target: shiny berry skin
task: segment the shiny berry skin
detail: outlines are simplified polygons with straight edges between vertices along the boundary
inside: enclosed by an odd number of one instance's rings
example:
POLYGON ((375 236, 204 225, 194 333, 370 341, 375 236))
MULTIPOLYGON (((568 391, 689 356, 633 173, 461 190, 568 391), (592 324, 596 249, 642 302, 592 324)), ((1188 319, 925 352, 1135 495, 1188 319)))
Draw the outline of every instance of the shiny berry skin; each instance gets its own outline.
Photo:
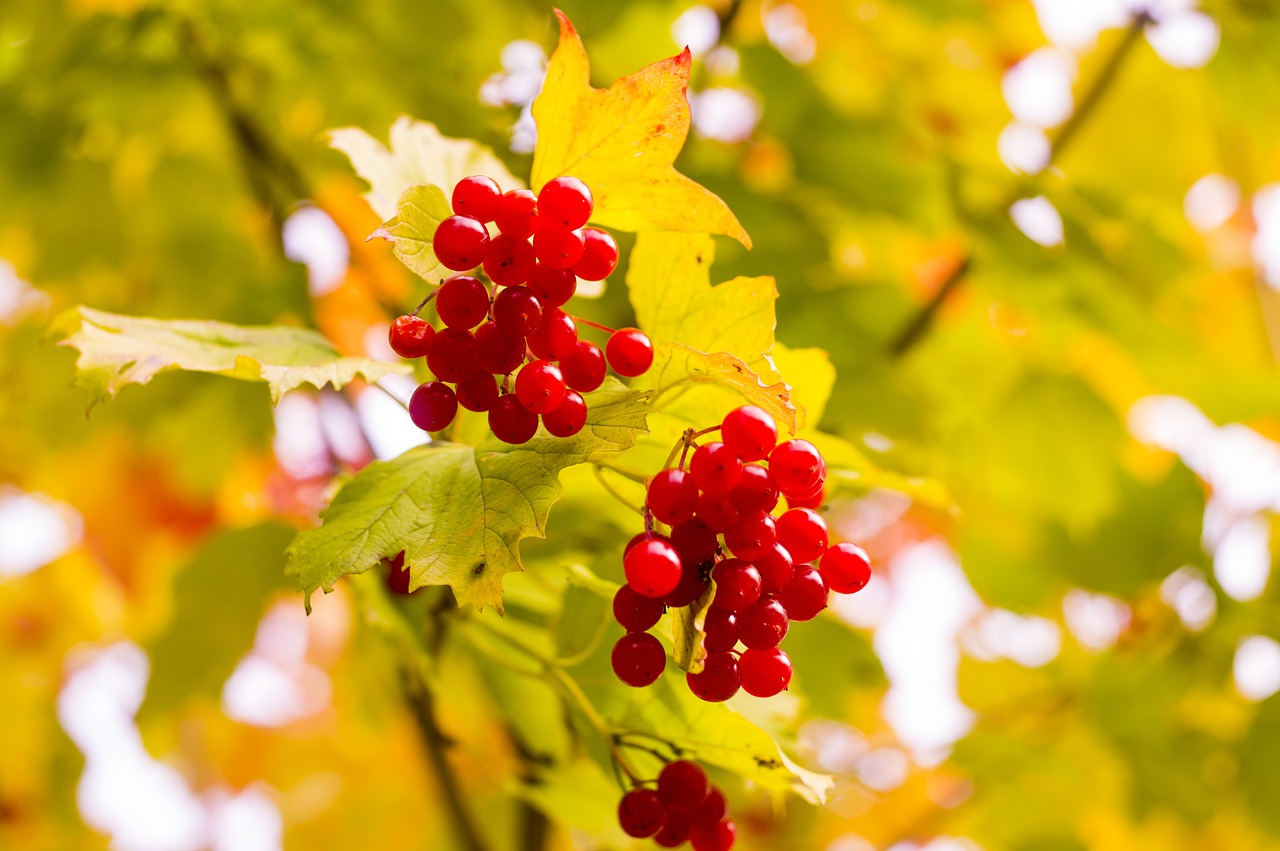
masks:
POLYGON ((795 562, 787 549, 781 543, 775 543, 769 552, 762 556, 756 558, 753 562, 761 576, 762 591, 766 593, 774 593, 782 590, 792 581, 795 570, 795 562))
POLYGON ((737 831, 734 822, 725 820, 709 827, 698 825, 691 830, 689 838, 694 851, 730 851, 736 840, 737 831))
POLYGON ((676 588, 681 578, 682 564, 674 547, 666 539, 651 539, 638 544, 624 555, 624 571, 629 585, 640 594, 653 598, 661 598, 676 588))
POLYGON ((608 363, 618 375, 625 377, 636 377, 646 372, 652 364, 654 355, 652 343, 646 334, 635 328, 625 328, 614 331, 606 343, 605 352, 608 363))
POLYGON ((692 811, 672 809, 667 811, 666 820, 662 828, 652 838, 656 845, 663 848, 676 848, 688 841, 689 835, 693 827, 693 815, 692 811))
POLYGON ((711 577, 716 587, 715 594, 712 600, 712 606, 740 613, 754 605, 761 595, 761 587, 760 576, 756 568, 750 563, 738 558, 730 558, 718 563, 712 571, 711 577))
POLYGON ((455 418, 459 406, 453 389, 441 381, 428 381, 416 388, 409 401, 409 410, 412 421, 423 431, 438 431, 447 427, 455 418))
POLYGON ((471 331, 455 328, 445 328, 436 334, 426 358, 428 368, 440 380, 454 383, 466 380, 479 371, 477 342, 471 331))
POLYGON ((700 496, 695 515, 704 522, 708 527, 717 532, 723 532, 736 523, 739 517, 739 513, 732 503, 728 494, 709 494, 704 492, 700 496))
POLYGON ((737 557, 751 561, 769 554, 777 542, 774 518, 768 514, 759 512, 752 514, 743 514, 735 524, 725 531, 724 538, 727 548, 737 557))
POLYGON ((437 291, 435 300, 437 312, 442 322, 447 326, 470 330, 485 320, 489 309, 489 292, 478 279, 468 276, 454 276, 444 281, 437 291))
POLYGON ((452 209, 454 213, 472 217, 482 222, 492 221, 502 193, 499 186, 492 178, 482 175, 465 177, 454 186, 451 199, 452 209))
POLYGON ((776 446, 778 433, 776 425, 772 417, 762 409, 756 406, 742 406, 727 414, 722 423, 721 438, 744 462, 764 460, 776 446))
POLYGON ((600 347, 589 341, 579 340, 571 351, 561 359, 560 365, 567 384, 571 388, 580 392, 591 392, 602 386, 607 370, 605 357, 600 347))
POLYGON ((537 430, 539 420, 537 415, 529 412, 522 406, 514 393, 501 395, 488 412, 488 422, 491 432, 500 440, 509 444, 523 444, 532 438, 537 430))
MULTIPOLYGON (((700 564, 685 561, 683 555, 677 546, 677 553, 681 556, 682 570, 680 580, 676 587, 662 598, 662 602, 669 608, 682 608, 690 605, 703 596, 708 588, 708 580, 704 575, 703 567, 709 567, 709 563, 700 564)), ((677 545, 672 541, 673 546, 677 545)))
POLYGON ((680 556, 683 563, 687 565, 699 565, 712 559, 718 544, 716 534, 699 519, 693 518, 672 526, 670 540, 680 556))
POLYGON ((757 464, 747 464, 742 469, 742 476, 728 496, 740 513, 771 512, 779 501, 779 492, 767 469, 757 464))
POLYGON ((411 578, 411 573, 405 562, 405 553, 402 551, 389 561, 389 570, 386 581, 388 588, 396 594, 407 595, 411 593, 409 589, 411 578))
POLYGON ((542 317, 542 306, 534 294, 524 286, 510 286, 498 293, 493 302, 493 319, 502 330, 524 338, 538 327, 542 317))
POLYGON ((809 493, 825 475, 825 464, 819 451, 812 443, 802 439, 794 439, 783 442, 774 448, 769 457, 769 469, 780 491, 785 495, 795 494, 800 495, 809 493))
POLYGON ((518 398, 525 409, 534 414, 546 414, 556 409, 564 400, 566 389, 565 383, 559 368, 552 362, 545 360, 538 360, 526 364, 516 376, 515 391, 518 398))
POLYGON ((627 792, 621 799, 618 809, 618 817, 620 826, 627 835, 634 838, 645 838, 653 836, 661 829, 667 817, 666 809, 655 791, 647 788, 637 787, 627 792))
POLYGON ((793 670, 791 661, 785 652, 778 647, 761 650, 749 649, 742 654, 739 660, 742 688, 749 694, 760 698, 772 697, 787 688, 791 680, 793 670))
POLYGON ((826 552, 829 540, 827 525, 824 519, 814 510, 805 508, 792 508, 780 515, 776 520, 777 540, 785 546, 796 561, 801 563, 814 561, 826 552))
POLYGON ((663 615, 664 607, 661 600, 643 596, 627 585, 622 585, 615 594, 612 604, 612 608, 615 619, 627 632, 643 632, 655 626, 663 615))
POLYGON ((438 225, 433 237, 433 250, 440 263, 447 268, 456 271, 463 271, 473 269, 484 261, 489 244, 489 236, 484 224, 478 220, 467 216, 454 215, 446 218, 438 225))
POLYGON ((764 595, 755 604, 739 615, 739 638, 748 649, 765 650, 775 647, 782 641, 789 629, 789 618, 784 607, 778 599, 771 595, 764 595))
POLYGON ((455 390, 458 403, 464 409, 475 412, 486 412, 492 408, 499 396, 499 390, 497 382, 493 374, 482 370, 456 385, 455 390))
POLYGON ((800 622, 812 620, 827 606, 828 589, 825 580, 817 569, 807 564, 796 565, 792 581, 776 595, 786 609, 790 622, 800 622))
POLYGON ((855 593, 865 587, 871 576, 870 560, 862 548, 850 543, 840 543, 828 549, 821 559, 819 569, 830 590, 843 594, 855 593))
POLYGON ((660 772, 657 782, 657 790, 659 797, 669 810, 674 809, 693 810, 703 802, 709 793, 710 789, 706 773, 697 764, 684 760, 677 760, 666 765, 660 772))
POLYGON ((729 494, 742 478, 743 464, 736 454, 724 444, 717 440, 700 445, 694 452, 690 461, 690 470, 700 491, 711 494, 729 494))
POLYGON ((553 226, 570 230, 580 228, 590 219, 593 208, 593 200, 591 192, 584 182, 577 178, 568 176, 562 176, 551 180, 542 187, 537 196, 539 219, 541 227, 553 226))
POLYGON ((585 425, 588 413, 586 402, 580 394, 573 390, 566 390, 562 402, 552 411, 542 415, 542 422, 547 431, 554 436, 564 438, 570 437, 580 432, 585 425))
POLYGON ((725 818, 727 811, 727 802, 722 792, 713 786, 704 800, 692 813, 692 818, 695 825, 713 826, 725 818))
POLYGON ((815 488, 811 495, 799 496, 789 496, 785 497, 788 507, 793 508, 806 508, 817 509, 821 507, 826 497, 824 483, 820 482, 815 488))
POLYGON ((584 238, 582 229, 571 230, 543 227, 536 232, 533 241, 533 249, 539 262, 553 269, 570 269, 582 256, 584 249, 584 238))
POLYGON ((698 490, 689 473, 679 469, 668 469, 660 472, 649 482, 646 498, 646 505, 657 520, 670 526, 675 526, 691 519, 697 504, 698 490))
POLYGON ((636 688, 649 686, 659 678, 665 668, 666 652, 659 640, 649 632, 631 632, 622 637, 614 646, 611 655, 611 664, 616 676, 625 684, 636 688))
POLYGON ((589 227, 582 229, 584 240, 584 249, 580 258, 573 266, 573 275, 584 280, 595 281, 605 280, 615 269, 619 258, 618 247, 613 237, 603 229, 589 227))
POLYGON ((525 340, 518 334, 499 328, 497 324, 491 321, 480 325, 474 332, 480 368, 493 375, 505 375, 515 370, 523 363, 525 351, 525 340))
POLYGON ((540 323, 528 336, 527 341, 528 347, 537 358, 559 361, 573 351, 578 341, 577 326, 573 319, 558 307, 548 307, 544 305, 540 323))
POLYGON ((533 272, 536 261, 533 249, 527 240, 501 234, 491 241, 483 263, 484 271, 494 283, 503 286, 513 286, 525 283, 533 272))
POLYGON ((703 629, 704 635, 704 646, 708 653, 723 652, 732 650, 739 640, 740 629, 738 621, 738 614, 725 609, 712 606, 706 610, 703 629))
POLYGON ((425 356, 436 334, 435 329, 425 320, 418 316, 406 314, 398 317, 392 323, 389 330, 389 342, 392 349, 400 357, 411 359, 425 356))
POLYGON ((577 280, 573 272, 567 269, 554 269, 542 263, 538 263, 529 278, 527 285, 538 297, 544 307, 559 307, 566 303, 576 292, 577 280))
POLYGON ((502 234, 518 239, 527 239, 534 234, 536 223, 537 205, 535 196, 531 191, 522 189, 508 191, 498 200, 494 218, 494 222, 502 234))
POLYGON ((722 702, 732 697, 740 689, 741 679, 737 660, 730 652, 709 652, 705 659, 703 671, 696 674, 692 673, 686 674, 686 681, 692 693, 698 698, 708 702, 722 702))
POLYGON ((653 532, 643 531, 633 536, 627 543, 624 548, 624 557, 640 544, 652 540, 667 540, 664 536, 653 532))

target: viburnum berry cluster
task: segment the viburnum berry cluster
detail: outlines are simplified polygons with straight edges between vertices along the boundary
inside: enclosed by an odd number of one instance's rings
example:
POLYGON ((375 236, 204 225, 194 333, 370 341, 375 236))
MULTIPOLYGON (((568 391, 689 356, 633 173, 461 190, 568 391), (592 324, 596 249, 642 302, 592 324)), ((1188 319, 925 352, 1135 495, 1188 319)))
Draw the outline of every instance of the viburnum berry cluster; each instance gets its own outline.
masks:
POLYGON ((646 530, 630 540, 623 555, 626 582, 612 600, 615 619, 628 632, 612 648, 612 666, 620 681, 637 688, 653 684, 663 672, 667 658, 663 645, 649 630, 657 624, 665 609, 689 606, 715 587, 704 621, 704 666, 700 672, 687 674, 687 685, 698 698, 713 702, 728 700, 741 689, 756 697, 770 697, 789 687, 793 664, 780 646, 792 623, 812 620, 827 604, 829 591, 854 594, 870 580, 870 562, 864 550, 851 543, 830 544, 827 523, 815 509, 823 503, 827 467, 815 445, 801 438, 779 442, 773 417, 757 406, 744 406, 731 411, 719 426, 685 433, 679 466, 661 471, 648 482, 645 506, 646 530), (717 431, 722 439, 699 444, 696 438, 717 431), (670 528, 666 535, 656 531, 658 523, 670 528))
POLYGON ((625 833, 634 838, 653 838, 660 847, 673 848, 689 841, 695 851, 729 851, 736 839, 736 826, 728 817, 725 796, 710 783, 704 770, 693 762, 678 760, 667 764, 659 774, 654 788, 636 786, 622 797, 618 810, 619 823, 625 833))
POLYGON ((618 262, 618 248, 612 236, 603 229, 585 226, 594 208, 590 190, 579 178, 559 177, 547 183, 537 195, 523 188, 504 192, 487 176, 466 177, 452 189, 452 215, 438 223, 432 244, 439 263, 455 272, 471 272, 481 267, 483 278, 464 273, 444 280, 419 308, 434 299, 443 328, 438 330, 415 312, 400 316, 390 326, 391 349, 404 358, 424 357, 435 380, 420 384, 408 402, 413 423, 428 431, 439 431, 454 421, 458 408, 487 413, 491 432, 506 443, 521 444, 533 438, 540 420, 550 434, 568 438, 583 429, 588 411, 582 395, 602 386, 607 366, 623 377, 641 376, 653 362, 653 347, 648 337, 634 327, 614 331, 567 314, 562 308, 575 293, 579 279, 597 281, 610 276, 618 262), (610 332, 605 348, 579 337, 579 322, 610 332), (487 223, 493 223, 499 234, 491 236, 487 223))

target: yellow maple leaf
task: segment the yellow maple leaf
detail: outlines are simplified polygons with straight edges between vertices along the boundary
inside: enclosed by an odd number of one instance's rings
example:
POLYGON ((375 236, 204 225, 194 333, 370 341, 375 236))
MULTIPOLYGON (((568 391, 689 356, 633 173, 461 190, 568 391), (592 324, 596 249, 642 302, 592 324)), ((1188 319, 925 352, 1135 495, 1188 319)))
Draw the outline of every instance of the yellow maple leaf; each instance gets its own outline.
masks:
POLYGON ((588 57, 574 26, 562 12, 555 10, 560 22, 560 41, 551 58, 543 89, 532 108, 538 131, 531 181, 534 191, 555 177, 571 174, 589 185, 595 200, 593 222, 630 231, 671 231, 726 234, 750 249, 751 239, 720 197, 676 171, 672 165, 688 134, 691 115, 686 97, 691 60, 689 50, 650 65, 602 90, 590 86, 588 57))

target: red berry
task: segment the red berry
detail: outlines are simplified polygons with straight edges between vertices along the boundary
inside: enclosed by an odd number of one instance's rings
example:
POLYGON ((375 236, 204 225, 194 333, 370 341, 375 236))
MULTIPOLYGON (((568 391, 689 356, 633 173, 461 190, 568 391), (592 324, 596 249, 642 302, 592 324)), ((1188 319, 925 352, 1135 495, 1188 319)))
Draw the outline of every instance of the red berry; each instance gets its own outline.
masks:
POLYGON ((426 357, 428 367, 435 376, 443 381, 454 383, 464 381, 479 371, 477 342, 471 331, 457 328, 445 328, 436 334, 426 357))
POLYGON ((706 610, 703 629, 704 635, 704 646, 708 653, 714 653, 732 650, 739 640, 740 629, 738 623, 738 614, 725 609, 712 606, 706 610))
POLYGON ((729 495, 735 507, 741 513, 771 512, 778 502, 779 492, 767 469, 757 464, 747 464, 742 469, 742 476, 729 495))
POLYGON ((409 410, 412 421, 423 431, 438 431, 448 426, 456 416, 458 404, 454 391, 446 384, 440 381, 430 381, 420 385, 411 396, 409 403, 409 410))
POLYGON ((716 587, 715 594, 712 600, 712 606, 740 613, 754 605, 761 595, 761 585, 760 576, 756 568, 750 563, 738 558, 731 558, 720 562, 712 570, 711 577, 716 587))
POLYGON ((690 840, 694 851, 730 851, 736 841, 736 827, 734 823, 726 820, 709 827, 699 825, 693 828, 690 833, 690 840))
POLYGON ((756 558, 753 562, 761 576, 762 590, 766 593, 772 593, 780 591, 792 581, 795 569, 793 559, 788 550, 781 543, 775 543, 771 550, 764 555, 756 558))
POLYGON ((493 304, 493 317, 496 324, 504 331, 525 338, 538 327, 542 317, 542 305, 527 287, 517 285, 508 287, 497 294, 493 304))
POLYGON ((837 593, 846 594, 854 593, 865 587, 871 576, 870 560, 862 548, 850 543, 841 543, 826 550, 819 565, 819 569, 829 588, 837 593))
POLYGON ((562 402, 552 411, 542 415, 542 422, 547 431, 554 436, 564 438, 570 437, 580 432, 586 423, 588 408, 582 396, 574 390, 566 390, 562 402))
POLYGON ((792 664, 786 653, 778 647, 763 650, 749 649, 743 653, 739 659, 742 689, 756 697, 772 697, 788 687, 792 676, 792 664))
POLYGON ((582 229, 568 230, 556 228, 542 227, 534 234, 533 249, 539 262, 553 269, 568 269, 581 258, 584 250, 584 238, 582 229))
POLYGON ((647 371, 652 364, 654 355, 652 343, 644 333, 634 328, 624 328, 613 332, 606 344, 605 353, 609 364, 618 375, 625 377, 636 377, 647 371))
POLYGON ((676 551, 667 540, 659 538, 641 542, 624 555, 624 569, 628 584, 639 593, 647 597, 661 598, 676 588, 681 578, 682 564, 676 551))
POLYGON ((454 215, 446 218, 438 225, 433 237, 433 250, 440 263, 447 268, 456 271, 463 271, 475 268, 483 262, 489 245, 489 236, 484 224, 478 220, 468 216, 454 215))
POLYGON ((577 178, 568 176, 562 176, 551 180, 542 187, 537 197, 540 224, 544 227, 549 225, 570 230, 580 228, 588 221, 593 209, 593 200, 591 192, 584 182, 577 178))
POLYGON ((812 509, 802 508, 792 508, 780 515, 776 522, 777 540, 787 548, 797 562, 810 562, 820 557, 828 548, 828 532, 825 520, 812 509))
POLYGON ((738 483, 742 476, 743 464, 736 454, 719 440, 700 445, 694 452, 690 462, 690 469, 697 487, 705 493, 718 494, 728 494, 738 483))
POLYGON ((727 802, 722 792, 713 786, 704 800, 693 812, 692 816, 694 825, 712 826, 724 819, 727 812, 727 802))
POLYGON ((684 564, 697 566, 712 559, 718 544, 716 534, 699 519, 693 518, 672 526, 670 539, 684 564))
POLYGON ((705 799, 710 791, 708 779, 704 770, 694 763, 684 760, 677 760, 666 765, 659 774, 657 782, 657 790, 659 797, 668 809, 692 810, 699 806, 705 799))
POLYGON ((477 175, 464 178, 455 185, 452 194, 452 208, 454 213, 470 216, 482 222, 488 222, 493 220, 501 194, 498 184, 489 176, 477 175))
POLYGON ((741 679, 737 660, 730 652, 709 652, 705 659, 703 671, 696 673, 688 673, 685 678, 691 692, 698 698, 708 702, 722 702, 733 696, 740 689, 741 679))
POLYGON ((508 191, 498 200, 494 218, 495 223, 502 234, 518 239, 527 239, 534 234, 537 210, 536 198, 531 191, 521 189, 508 191))
POLYGON ((655 844, 664 848, 674 848, 678 847, 688 840, 690 832, 693 826, 693 815, 691 811, 679 810, 669 810, 663 827, 652 837, 655 844))
POLYGON ((484 271, 494 283, 503 286, 513 286, 525 283, 533 272, 535 265, 534 251, 526 239, 521 239, 504 234, 500 234, 491 241, 483 263, 484 271))
POLYGON ((622 585, 614 595, 612 606, 615 619, 627 632, 641 632, 649 629, 658 623, 664 611, 662 600, 642 596, 628 585, 622 585))
POLYGON ((598 389, 603 383, 606 373, 606 361, 603 353, 597 345, 588 341, 579 340, 570 352, 561 359, 560 366, 568 386, 581 392, 588 392, 598 389))
POLYGON ((800 622, 811 620, 826 607, 828 591, 826 583, 820 572, 809 564, 796 565, 792 581, 777 594, 786 611, 791 622, 800 622))
POLYGON ((725 544, 732 553, 739 558, 753 561, 770 553, 776 542, 775 522, 772 516, 761 512, 753 514, 745 514, 740 516, 739 520, 724 533, 725 544))
POLYGON ((665 524, 675 526, 691 519, 697 504, 698 490, 690 475, 682 469, 667 469, 657 474, 650 482, 647 490, 646 505, 656 519, 665 524))
POLYGON ((786 502, 788 507, 797 508, 805 508, 818 509, 823 503, 825 499, 825 491, 824 482, 820 482, 814 489, 811 495, 799 496, 786 496, 786 502))
POLYGON ((636 838, 646 838, 654 835, 661 829, 667 817, 666 810, 655 791, 644 788, 635 788, 626 793, 620 801, 618 811, 619 824, 627 835, 636 838))
POLYGON ((677 547, 677 553, 681 556, 682 568, 680 580, 676 587, 662 598, 663 603, 670 608, 682 608, 690 605, 706 593, 709 581, 702 570, 703 565, 685 561, 683 554, 677 547))
POLYGON ((780 444, 769 454, 769 469, 779 489, 784 495, 809 493, 824 478, 826 468, 820 452, 812 443, 802 439, 792 439, 780 444))
POLYGON ((764 650, 776 647, 784 638, 789 628, 789 619, 785 609, 779 600, 770 594, 761 597, 755 604, 739 615, 739 638, 748 649, 764 650))
POLYGON ((523 444, 532 438, 537 431, 538 417, 524 408, 514 393, 501 395, 488 412, 488 421, 491 432, 500 440, 509 444, 523 444))
POLYGON ((535 356, 543 359, 559 361, 572 352, 578 341, 577 326, 573 319, 560 308, 544 306, 540 324, 528 335, 527 342, 528 346, 535 356))
POLYGON ((612 668, 620 681, 632 687, 646 687, 656 681, 664 671, 666 660, 666 652, 659 640, 649 632, 631 632, 622 637, 614 646, 611 655, 612 668))
POLYGON ((478 365, 485 371, 495 375, 505 375, 517 369, 524 360, 525 348, 525 340, 514 332, 499 328, 495 322, 490 321, 480 325, 474 332, 478 356, 478 365))
POLYGON ((567 269, 554 269, 542 263, 538 263, 529 278, 528 285, 546 308, 552 306, 559 307, 566 303, 576 292, 577 280, 573 272, 567 269))
POLYGON ((723 420, 720 439, 745 461, 756 461, 765 459, 775 447, 778 435, 776 425, 772 417, 762 409, 756 406, 744 406, 731 411, 723 420))
POLYGON ((728 494, 711 494, 703 492, 700 496, 695 515, 714 531, 723 532, 736 523, 739 517, 739 513, 732 503, 728 494))
POLYGON ((402 315, 393 321, 389 330, 389 342, 392 349, 398 356, 411 359, 426 356, 435 335, 435 330, 427 321, 416 315, 402 315))
POLYGON ((564 400, 566 389, 565 383, 559 368, 552 362, 545 360, 538 360, 526 364, 517 375, 515 383, 515 392, 524 408, 534 414, 545 414, 555 410, 564 400))
POLYGON ((633 536, 624 547, 624 557, 640 544, 652 540, 665 540, 665 537, 656 533, 643 531, 633 536))
POLYGON ((492 408, 499 396, 499 390, 496 379, 492 374, 482 370, 465 380, 457 384, 455 388, 458 404, 466 410, 477 412, 486 412, 492 408))
POLYGON ((615 269, 618 262, 618 248, 615 240, 607 231, 597 228, 582 228, 584 240, 584 249, 581 257, 573 267, 573 273, 576 277, 591 281, 605 280, 615 269))
POLYGON ((489 309, 489 292, 478 279, 468 276, 454 276, 444 281, 436 292, 436 310, 442 322, 447 326, 470 330, 485 320, 489 309))
POLYGON ((386 581, 389 589, 397 594, 406 595, 411 593, 409 589, 411 578, 411 573, 405 563, 405 553, 402 551, 389 561, 389 570, 386 581))

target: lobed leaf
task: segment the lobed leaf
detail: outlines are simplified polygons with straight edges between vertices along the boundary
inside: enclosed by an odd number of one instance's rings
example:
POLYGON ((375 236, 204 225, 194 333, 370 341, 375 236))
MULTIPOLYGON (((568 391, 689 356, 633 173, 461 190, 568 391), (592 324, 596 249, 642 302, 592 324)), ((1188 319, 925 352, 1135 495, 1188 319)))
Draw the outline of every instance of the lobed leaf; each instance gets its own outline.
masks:
POLYGON ((396 213, 371 234, 369 239, 380 238, 392 243, 394 254, 411 270, 423 278, 443 268, 433 251, 434 234, 439 223, 452 214, 450 202, 438 185, 418 185, 409 187, 400 195, 395 207, 396 213))

